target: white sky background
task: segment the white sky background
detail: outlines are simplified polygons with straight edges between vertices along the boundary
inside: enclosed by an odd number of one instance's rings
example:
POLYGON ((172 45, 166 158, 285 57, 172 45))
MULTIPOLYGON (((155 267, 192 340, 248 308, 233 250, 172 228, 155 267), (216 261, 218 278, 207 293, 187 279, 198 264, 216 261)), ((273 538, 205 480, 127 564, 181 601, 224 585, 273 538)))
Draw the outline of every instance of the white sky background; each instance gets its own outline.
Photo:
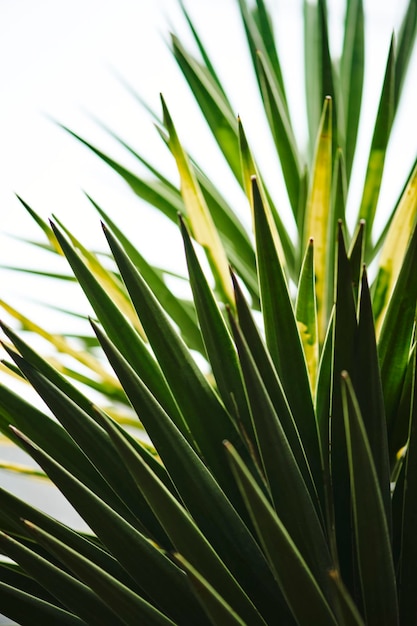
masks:
MULTIPOLYGON (((55 213, 87 246, 105 248, 99 218, 81 191, 86 190, 128 233, 148 261, 176 269, 183 267, 182 247, 172 226, 138 201, 128 187, 105 164, 52 123, 46 115, 60 121, 133 170, 139 165, 89 117, 95 116, 176 181, 175 166, 146 113, 115 77, 114 69, 159 113, 159 92, 163 92, 181 138, 241 214, 248 215, 247 205, 224 165, 165 44, 171 23, 179 36, 189 39, 177 0, 0 0, 0 265, 46 266, 50 258, 16 242, 5 233, 38 239, 40 233, 14 196, 15 191, 45 219, 55 213)), ((282 184, 276 181, 274 162, 275 156, 260 110, 238 13, 236 0, 187 0, 186 5, 197 24, 235 108, 263 166, 277 186, 274 198, 281 198, 282 184)), ((349 201, 353 207, 360 199, 362 183, 392 28, 398 26, 406 0, 369 0, 365 2, 367 25, 367 61, 360 136, 361 148, 353 179, 355 183, 349 201)), ((384 212, 392 208, 417 153, 417 59, 415 50, 387 160, 381 202, 384 212)), ((284 73, 297 132, 301 138, 305 133, 301 3, 294 0, 271 0, 284 73)), ((31 301, 47 301, 88 314, 88 305, 66 286, 50 288, 49 282, 17 275, 0 269, 0 298, 12 303, 53 331, 62 328, 60 319, 31 301)), ((328 0, 333 22, 331 37, 336 47, 340 41, 341 0, 328 0)), ((50 505, 51 513, 68 517, 68 510, 59 499, 50 505)), ((8 478, 11 490, 21 491, 22 483, 19 477, 8 478)), ((31 489, 24 497, 44 500, 43 492, 31 489)), ((286 210, 286 202, 278 202, 282 209, 286 210)), ((50 269, 65 269, 64 264, 50 269)))

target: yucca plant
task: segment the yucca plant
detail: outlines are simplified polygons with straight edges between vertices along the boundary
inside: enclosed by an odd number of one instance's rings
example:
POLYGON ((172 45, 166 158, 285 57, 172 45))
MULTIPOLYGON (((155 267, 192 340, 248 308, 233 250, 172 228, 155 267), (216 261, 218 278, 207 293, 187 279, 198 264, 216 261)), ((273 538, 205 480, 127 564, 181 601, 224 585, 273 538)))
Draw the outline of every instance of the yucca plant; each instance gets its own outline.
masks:
MULTIPOLYGON (((31 384, 50 410, 42 410, 5 382, 0 388, 0 426, 2 434, 29 454, 39 467, 36 474, 55 484, 88 525, 83 532, 64 524, 0 488, 0 548, 5 557, 0 564, 0 611, 20 624, 237 626, 242 625, 417 625, 417 405, 415 327, 417 292, 417 167, 405 179, 404 189, 377 238, 373 227, 388 145, 416 35, 417 3, 410 0, 400 28, 390 45, 362 194, 352 233, 346 221, 346 203, 356 148, 364 75, 364 14, 361 0, 347 0, 341 59, 331 58, 326 0, 305 4, 305 60, 309 147, 297 145, 269 10, 263 0, 238 3, 260 95, 288 195, 281 199, 261 174, 241 120, 237 118, 194 23, 182 6, 197 48, 192 54, 172 35, 172 51, 237 183, 243 190, 254 230, 248 233, 234 209, 186 150, 163 98, 161 119, 152 112, 158 131, 178 166, 179 186, 164 177, 147 159, 121 140, 150 175, 141 177, 70 131, 124 179, 135 193, 179 225, 189 276, 173 286, 169 270, 151 266, 136 248, 132 231, 126 234, 94 200, 111 254, 94 254, 55 217, 49 225, 22 199, 22 203, 47 237, 42 245, 52 255, 64 255, 93 309, 92 331, 79 336, 76 348, 66 334, 54 335, 3 301, 4 310, 28 334, 4 325, 5 371, 31 384), (45 338, 56 351, 51 360, 30 346, 33 336, 45 338), (297 235, 282 218, 279 206, 289 202, 297 235)), ((50 281, 71 278, 50 272, 50 281)))

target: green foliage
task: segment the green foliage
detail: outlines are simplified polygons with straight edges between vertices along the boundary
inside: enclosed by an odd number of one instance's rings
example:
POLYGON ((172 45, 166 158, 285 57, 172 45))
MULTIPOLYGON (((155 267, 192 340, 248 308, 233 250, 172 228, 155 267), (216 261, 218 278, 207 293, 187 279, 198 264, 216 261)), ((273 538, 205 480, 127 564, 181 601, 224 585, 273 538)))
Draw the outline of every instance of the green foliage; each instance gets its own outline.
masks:
POLYGON ((410 0, 399 33, 391 41, 360 202, 351 234, 346 218, 346 199, 356 150, 365 65, 364 14, 361 0, 347 0, 341 59, 331 57, 326 1, 304 4, 308 149, 297 144, 270 13, 264 0, 239 0, 238 5, 266 118, 286 186, 297 234, 291 235, 280 214, 245 133, 192 20, 182 6, 198 56, 172 35, 172 53, 248 205, 254 231, 248 233, 233 208, 186 150, 163 98, 161 120, 154 114, 160 134, 178 167, 179 187, 164 177, 142 156, 123 144, 148 169, 149 179, 129 170, 69 130, 129 184, 135 194, 178 224, 183 241, 190 290, 185 297, 169 286, 170 271, 149 265, 130 237, 90 198, 101 219, 110 254, 105 258, 88 250, 57 218, 47 225, 27 203, 21 202, 43 233, 49 256, 64 255, 71 269, 71 277, 49 272, 50 280, 77 280, 94 312, 90 333, 78 338, 84 348, 76 351, 68 337, 51 333, 3 301, 3 310, 21 326, 20 334, 4 323, 4 371, 30 384, 49 409, 42 410, 11 389, 7 375, 0 387, 0 431, 33 458, 40 470, 26 470, 55 484, 89 527, 82 532, 61 523, 0 488, 0 553, 10 559, 0 560, 0 611, 21 624, 231 625, 410 626, 417 625, 417 469, 415 312, 417 300, 417 167, 404 178, 404 189, 377 239, 374 226, 387 149, 416 35, 416 2, 410 0), (42 337, 56 352, 53 361, 30 346, 32 336, 42 337))

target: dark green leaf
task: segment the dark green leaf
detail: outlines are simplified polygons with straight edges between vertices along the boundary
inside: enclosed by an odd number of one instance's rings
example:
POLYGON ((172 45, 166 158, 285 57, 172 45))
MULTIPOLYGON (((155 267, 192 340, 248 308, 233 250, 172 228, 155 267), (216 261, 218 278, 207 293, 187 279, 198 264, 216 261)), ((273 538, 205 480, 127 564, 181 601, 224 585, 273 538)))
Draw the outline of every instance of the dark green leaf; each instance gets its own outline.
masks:
MULTIPOLYGON (((146 595, 154 599, 158 606, 176 619, 182 619, 189 615, 198 620, 199 610, 191 594, 183 572, 159 549, 107 505, 98 497, 21 433, 14 431, 21 440, 23 446, 32 457, 45 471, 107 548, 142 589, 146 595)), ((98 569, 85 559, 81 559, 90 564, 94 571, 98 569)), ((78 554, 74 551, 70 550, 71 553, 78 554)))
POLYGON ((365 428, 355 394, 348 375, 345 371, 342 375, 342 397, 350 475, 355 540, 363 603, 365 608, 366 622, 370 626, 394 626, 399 624, 395 575, 387 520, 385 514, 383 500, 379 486, 377 474, 365 428))
POLYGON ((120 455, 120 459, 125 463, 143 494, 158 517, 176 548, 208 581, 215 588, 220 591, 225 599, 242 618, 250 623, 265 626, 265 622, 242 588, 227 568, 219 555, 210 544, 184 506, 178 502, 121 436, 111 422, 103 416, 103 423, 120 455))
POLYGON ((52 592, 58 600, 70 611, 92 626, 100 626, 111 621, 115 626, 119 626, 124 623, 118 619, 114 612, 110 611, 102 601, 86 586, 68 573, 5 534, 0 532, 0 545, 9 557, 18 563, 36 580, 52 592), (50 585, 53 578, 53 586, 50 585))
POLYGON ((383 389, 388 430, 389 434, 399 401, 410 352, 414 326, 417 295, 417 282, 415 278, 415 269, 417 262, 417 228, 415 228, 405 256, 383 324, 378 344, 382 383, 383 389))
POLYGON ((390 467, 383 391, 377 350, 371 301, 366 271, 364 270, 362 276, 360 295, 358 327, 355 342, 354 364, 352 370, 352 382, 354 386, 358 403, 363 419, 381 494, 389 534, 392 535, 390 480, 390 467))
POLYGON ((293 308, 284 276, 268 223, 257 184, 255 179, 253 185, 253 193, 257 258, 262 308, 267 346, 281 382, 290 408, 302 440, 310 469, 315 481, 319 483, 321 474, 321 460, 317 427, 313 407, 307 368, 293 308))
POLYGON ((416 352, 414 351, 412 362, 412 378, 409 433, 404 470, 404 481, 397 485, 396 489, 402 488, 401 498, 402 508, 401 525, 399 530, 401 535, 400 544, 400 555, 398 575, 398 585, 401 623, 405 626, 411 626, 415 620, 417 608, 417 578, 416 574, 417 552, 417 544, 415 531, 417 520, 417 500, 416 496, 417 490, 417 385, 416 352))
POLYGON ((244 429, 251 439, 252 428, 248 406, 235 347, 218 305, 203 273, 184 222, 181 219, 181 228, 194 300, 207 354, 217 385, 222 400, 230 415, 234 416, 236 424, 244 429))
POLYGON ((29 531, 33 533, 37 540, 54 553, 63 562, 89 587, 95 592, 120 619, 124 624, 128 625, 139 619, 143 620, 150 626, 176 626, 174 622, 145 600, 123 585, 118 581, 83 557, 31 523, 26 521, 29 531))
POLYGON ((226 447, 232 467, 246 503, 261 539, 263 547, 274 570, 279 584, 298 623, 328 625, 336 626, 337 622, 318 584, 291 538, 286 528, 255 482, 232 445, 226 442, 226 447))
POLYGON ((200 458, 196 454, 169 418, 122 357, 114 348, 99 328, 95 327, 98 336, 112 365, 117 372, 134 407, 140 416, 174 483, 186 507, 206 537, 219 553, 236 578, 248 592, 250 596, 260 598, 256 603, 268 612, 268 616, 277 612, 279 604, 272 576, 257 545, 242 522, 247 511, 240 511, 240 518, 222 490, 200 458))
POLYGON ((190 55, 176 36, 172 35, 172 49, 176 60, 200 108, 202 113, 210 128, 225 158, 236 178, 240 183, 241 177, 240 162, 238 154, 238 145, 237 122, 229 103, 225 97, 224 93, 213 76, 190 55))
POLYGON ((177 406, 167 384, 157 363, 136 331, 119 310, 112 300, 83 262, 81 258, 55 225, 51 225, 65 254, 79 282, 107 333, 133 366, 140 374, 145 382, 174 419, 181 425, 182 419, 177 406))

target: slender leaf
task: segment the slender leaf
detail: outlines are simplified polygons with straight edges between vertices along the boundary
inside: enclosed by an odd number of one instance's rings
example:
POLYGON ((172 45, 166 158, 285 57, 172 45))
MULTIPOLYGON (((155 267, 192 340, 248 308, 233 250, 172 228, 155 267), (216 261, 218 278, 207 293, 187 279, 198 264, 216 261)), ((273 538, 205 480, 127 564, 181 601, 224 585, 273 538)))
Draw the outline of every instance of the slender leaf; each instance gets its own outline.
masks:
POLYGON ((260 82, 259 69, 257 58, 258 52, 261 51, 265 59, 267 59, 272 71, 277 88, 280 93, 280 98, 288 114, 288 106, 285 91, 285 86, 282 74, 281 67, 272 29, 271 19, 263 0, 257 0, 256 5, 251 11, 248 9, 246 0, 239 0, 239 7, 247 40, 248 45, 259 86, 261 88, 260 82))
POLYGON ((178 38, 172 34, 172 49, 176 60, 187 81, 196 100, 222 152, 237 180, 241 181, 240 165, 237 148, 238 142, 236 119, 226 98, 223 90, 219 88, 218 83, 186 50, 178 38))
POLYGON ((236 487, 225 457, 219 454, 219 447, 225 438, 229 437, 237 443, 240 438, 238 430, 231 417, 195 363, 192 356, 172 326, 155 298, 111 232, 105 228, 105 233, 130 295, 147 334, 149 341, 173 393, 186 423, 213 474, 229 495, 236 492, 236 487))
POLYGON ((415 47, 415 43, 417 27, 417 8, 414 0, 409 0, 405 14, 404 14, 397 40, 398 41, 396 57, 395 78, 395 98, 396 106, 398 106, 407 72, 408 67, 412 52, 415 47))
POLYGON ((192 308, 184 306, 180 299, 174 296, 171 291, 166 285, 159 272, 147 262, 137 249, 116 225, 114 221, 90 198, 89 199, 104 221, 112 230, 123 244, 130 257, 154 292, 158 294, 158 300, 173 320, 178 326, 189 347, 203 353, 204 351, 201 338, 201 334, 196 323, 196 317, 192 308))
POLYGON ((352 501, 356 547, 362 594, 367 624, 378 626, 399 624, 395 575, 388 526, 381 493, 369 443, 359 407, 348 375, 345 371, 342 375, 342 389, 343 407, 351 482, 352 501))
POLYGON ((126 572, 112 556, 94 541, 95 538, 81 534, 33 507, 3 489, 0 489, 0 496, 2 528, 7 527, 9 532, 22 537, 26 529, 21 523, 21 519, 30 517, 33 522, 79 553, 85 556, 89 561, 93 562, 125 584, 137 589, 136 585, 126 572))
MULTIPOLYGON (((294 246, 284 225, 277 210, 273 207, 270 197, 264 183, 259 176, 259 172, 247 140, 241 120, 238 117, 239 127, 239 135, 242 166, 242 172, 245 191, 249 201, 252 213, 252 222, 253 220, 252 179, 254 175, 256 177, 271 227, 272 233, 278 232, 274 236, 275 241, 283 267, 288 269, 290 275, 293 276, 295 272, 295 253, 294 246)), ((238 267, 234 266, 237 271, 239 271, 238 267)))
POLYGON ((384 508, 389 534, 392 534, 390 482, 390 464, 383 392, 374 327, 371 301, 366 271, 364 270, 362 275, 357 333, 355 340, 355 346, 354 365, 352 369, 352 381, 363 420, 374 464, 384 508))
MULTIPOLYGON (((153 598, 158 605, 175 619, 182 619, 187 615, 198 621, 201 616, 199 608, 191 595, 183 572, 144 536, 134 528, 87 488, 21 433, 14 431, 21 440, 23 447, 45 471, 107 548, 149 597, 153 598)), ((94 571, 98 568, 90 564, 94 571)))
MULTIPOLYGON (((354 354, 354 342, 357 330, 356 304, 354 299, 352 277, 352 268, 347 255, 341 223, 339 224, 338 237, 335 306, 331 360, 330 399, 329 426, 326 433, 326 414, 323 415, 324 422, 323 426, 326 439, 323 445, 323 450, 329 449, 332 486, 332 498, 334 505, 335 527, 336 531, 338 555, 342 578, 351 593, 355 587, 355 569, 351 541, 352 534, 350 493, 349 488, 349 471, 343 413, 340 376, 343 370, 352 371, 354 354), (328 440, 330 430, 330 443, 328 440)), ((333 514, 329 511, 330 520, 333 514)))
POLYGON ((314 255, 314 241, 311 239, 307 248, 301 271, 297 295, 296 308, 296 317, 306 360, 309 374, 310 385, 313 398, 315 398, 319 356, 316 297, 315 286, 314 255))
POLYGON ((274 569, 276 577, 296 620, 300 623, 316 623, 324 626, 328 624, 335 625, 337 622, 317 582, 293 542, 285 527, 256 484, 242 461, 231 444, 225 442, 226 449, 237 480, 261 539, 263 547, 274 569))
POLYGON ((363 267, 365 235, 365 230, 366 226, 364 221, 361 221, 357 226, 356 230, 352 239, 348 254, 351 269, 352 285, 356 304, 359 300, 359 292, 361 281, 361 275, 363 267))
POLYGON ((193 295, 207 353, 212 370, 217 383, 219 393, 230 415, 234 416, 236 423, 245 430, 250 439, 253 432, 247 401, 235 347, 221 312, 203 273, 186 227, 183 220, 181 220, 181 227, 193 295))
POLYGON ((232 299, 227 258, 219 235, 214 224, 197 179, 186 153, 179 139, 174 125, 163 98, 161 98, 163 110, 164 122, 169 134, 168 144, 176 161, 181 183, 181 191, 194 237, 204 248, 216 281, 216 285, 227 302, 231 303, 232 299))
POLYGON ((0 532, 0 545, 9 557, 19 563, 29 574, 53 593, 57 599, 69 610, 89 624, 99 626, 112 620, 115 626, 119 626, 124 623, 110 610, 103 603, 89 588, 66 572, 5 534, 0 532), (51 584, 52 577, 54 582, 52 589, 51 584))
POLYGON ((43 624, 58 624, 61 626, 86 626, 86 622, 71 613, 41 599, 35 596, 29 594, 0 581, 0 604, 2 613, 17 622, 22 626, 33 626, 34 623, 43 624))
POLYGON ((199 572, 185 558, 178 554, 175 554, 174 557, 181 565, 187 573, 194 590, 210 619, 212 623, 220 624, 223 626, 245 626, 245 622, 241 619, 225 600, 222 595, 215 590, 199 572))
POLYGON ((305 469, 306 463, 302 457, 303 451, 299 443, 293 443, 294 454, 278 417, 274 409, 248 351, 243 338, 235 324, 233 329, 238 349, 252 411, 253 421, 258 446, 273 506, 310 568, 324 591, 328 579, 322 575, 332 564, 317 509, 319 510, 315 489, 311 478, 308 474, 309 468, 305 469), (295 507, 288 505, 292 501, 297 503, 295 507), (285 482, 280 478, 285 474, 285 482))
POLYGON ((313 169, 307 203, 303 234, 303 240, 306 244, 311 237, 314 241, 315 259, 316 293, 318 317, 318 328, 320 344, 323 342, 329 315, 327 308, 328 296, 328 289, 332 288, 327 279, 328 273, 327 242, 334 226, 330 211, 332 164, 332 102, 330 98, 326 98, 322 114, 316 148, 313 169))
POLYGON ((378 273, 373 286, 373 299, 374 309, 377 321, 377 330, 381 330, 382 324, 394 291, 395 285, 402 266, 408 245, 416 224, 417 208, 417 162, 397 205, 387 233, 385 237, 378 265, 378 273))
POLYGON ((53 224, 53 229, 62 248, 79 282, 102 324, 115 344, 124 354, 132 365, 141 375, 146 383, 172 417, 185 429, 181 416, 167 384, 158 365, 137 332, 123 315, 103 288, 96 280, 77 253, 57 227, 53 224))
POLYGON ((258 71, 264 105, 281 165, 292 210, 296 221, 298 217, 301 199, 300 192, 302 173, 297 147, 290 120, 279 92, 276 87, 268 65, 260 53, 258 53, 258 61, 259 67, 258 71))
POLYGON ((406 457, 404 467, 404 482, 398 486, 402 486, 402 511, 400 533, 400 557, 398 573, 398 589, 401 623, 407 626, 414 623, 417 609, 417 579, 415 573, 415 569, 417 553, 417 544, 415 534, 415 525, 417 520, 416 493, 417 485, 416 481, 417 473, 416 439, 417 411, 417 385, 416 352, 414 351, 412 362, 413 363, 409 432, 406 457))
POLYGON ((415 227, 407 249, 403 263, 385 316, 378 343, 379 356, 387 422, 389 433, 391 428, 400 397, 404 378, 410 353, 413 334, 417 295, 417 282, 415 278, 415 269, 417 261, 417 228, 415 227))
POLYGON ((362 100, 365 57, 364 13, 362 0, 348 0, 345 21, 345 28, 341 64, 341 85, 344 111, 346 147, 345 152, 347 177, 349 181, 355 152, 362 100))
POLYGON ((121 437, 110 421, 103 416, 103 425, 111 437, 123 461, 166 530, 178 551, 219 591, 221 590, 222 594, 225 599, 243 619, 255 624, 266 625, 260 614, 222 561, 219 555, 209 543, 184 507, 168 492, 164 486, 128 444, 121 437))
POLYGON ((372 229, 377 205, 378 201, 384 166, 386 151, 394 117, 395 77, 395 53, 394 40, 392 39, 390 48, 379 106, 370 150, 361 204, 358 219, 364 219, 367 225, 366 250, 368 255, 372 234, 372 229))
POLYGON ((258 605, 271 612, 268 617, 282 611, 282 601, 276 593, 275 585, 270 572, 259 549, 243 523, 246 511, 239 510, 239 517, 229 501, 230 493, 225 494, 203 462, 196 454, 172 422, 120 354, 115 350, 99 328, 94 327, 109 359, 119 376, 133 405, 140 416, 174 483, 179 491, 182 500, 201 530, 222 557, 226 564, 245 589, 251 590, 249 595, 259 598, 258 605))
POLYGON ((267 346, 281 382, 304 447, 313 478, 318 482, 321 474, 321 462, 317 428, 313 407, 306 362, 291 300, 265 213, 256 180, 253 180, 253 193, 255 224, 255 231, 261 300, 267 346))
POLYGON ((144 619, 149 626, 174 626, 175 622, 170 619, 149 603, 116 580, 83 557, 37 527, 30 522, 25 521, 27 526, 39 542, 55 553, 57 557, 61 560, 98 595, 117 616, 127 625, 138 619, 144 619))
POLYGON ((114 458, 114 454, 108 437, 101 427, 85 412, 67 397, 46 378, 18 356, 14 355, 15 360, 39 394, 91 464, 90 471, 92 478, 87 478, 89 487, 125 519, 142 532, 145 528, 150 537, 169 549, 170 545, 158 522, 146 505, 143 499, 131 502, 130 495, 133 484, 129 475, 114 458))

